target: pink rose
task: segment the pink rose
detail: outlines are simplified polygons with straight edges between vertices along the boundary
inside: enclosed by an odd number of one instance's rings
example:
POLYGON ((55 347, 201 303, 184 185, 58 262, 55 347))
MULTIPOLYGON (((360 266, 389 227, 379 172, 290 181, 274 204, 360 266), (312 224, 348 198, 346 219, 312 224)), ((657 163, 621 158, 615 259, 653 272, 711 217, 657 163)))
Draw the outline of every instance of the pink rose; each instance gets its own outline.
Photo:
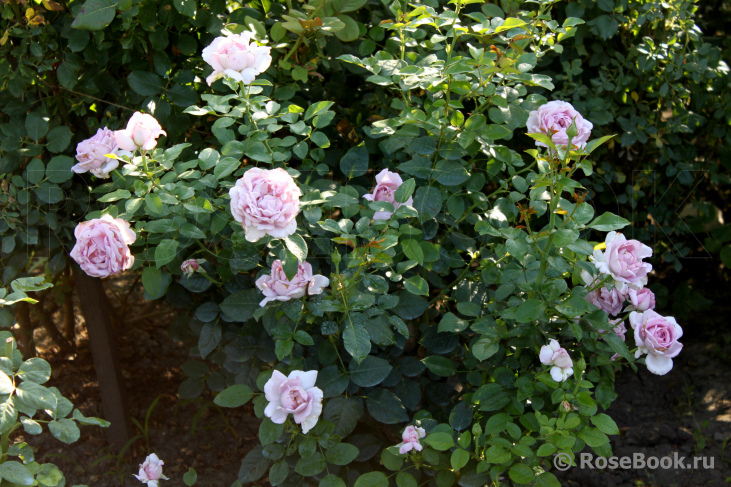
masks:
POLYGON ((652 310, 641 312, 630 312, 630 323, 635 332, 635 341, 638 348, 635 354, 635 359, 646 353, 646 364, 649 371, 658 375, 665 375, 673 368, 672 358, 676 357, 682 349, 682 344, 677 341, 684 333, 673 317, 664 317, 652 310))
POLYGON ((248 170, 244 174, 229 191, 231 211, 235 220, 241 223, 248 241, 255 242, 267 235, 277 238, 283 238, 296 233, 296 217, 299 213, 301 192, 294 180, 285 170, 280 168, 269 170, 254 167, 248 170))
POLYGON ((327 277, 320 275, 313 275, 311 265, 307 262, 299 263, 298 270, 292 281, 288 280, 283 268, 281 260, 275 260, 272 265, 271 274, 262 276, 256 281, 256 285, 263 293, 265 297, 260 303, 262 307, 271 301, 286 301, 303 297, 306 293, 310 295, 321 294, 324 288, 328 286, 330 282, 327 277))
POLYGON ((110 275, 119 273, 132 267, 134 259, 128 246, 136 240, 136 233, 131 230, 128 222, 118 218, 113 218, 107 214, 99 219, 95 219, 78 224, 75 230, 76 244, 69 255, 77 262, 87 275, 94 277, 106 277, 110 275))
MULTIPOLYGON (((620 337, 622 341, 625 341, 626 339, 625 335, 627 330, 623 320, 621 319, 617 319, 613 320, 608 320, 609 324, 616 325, 611 329, 616 335, 620 337)), ((597 332, 602 335, 608 331, 604 329, 598 329, 597 332)))
POLYGON ((539 356, 541 362, 546 365, 553 365, 550 371, 551 376, 555 381, 560 382, 564 381, 573 375, 573 363, 568 353, 565 349, 561 348, 559 344, 555 339, 551 339, 548 345, 542 346, 539 356))
MULTIPOLYGON (((626 293, 627 287, 623 282, 620 286, 615 286, 611 291, 603 286, 588 293, 583 299, 603 310, 609 315, 617 315, 621 313, 623 305, 626 299, 626 293)), ((585 283, 587 288, 593 287, 601 278, 597 280, 592 279, 591 275, 586 271, 581 271, 581 276, 585 283)))
MULTIPOLYGON (((562 101, 550 101, 534 111, 530 112, 527 122, 527 129, 528 133, 543 133, 551 136, 553 143, 557 146, 568 146, 568 137, 566 131, 574 119, 578 134, 572 139, 571 144, 581 148, 585 147, 590 136, 593 125, 590 121, 584 119, 580 113, 574 109, 570 103, 562 101)), ((546 144, 536 141, 536 145, 546 147, 546 144)))
POLYGON ((139 112, 135 112, 133 116, 129 119, 126 129, 116 131, 115 135, 118 146, 122 149, 128 151, 134 151, 139 148, 145 151, 153 149, 157 144, 157 138, 161 135, 166 135, 157 121, 153 116, 139 112))
POLYGON ((405 454, 413 449, 417 451, 422 451, 423 447, 418 440, 426 436, 425 430, 423 428, 410 425, 405 428, 405 429, 402 435, 403 442, 398 445, 400 454, 405 454))
POLYGON ((185 274, 189 276, 193 274, 201 269, 201 265, 206 262, 205 259, 191 259, 184 261, 181 265, 181 271, 185 274))
POLYGON ((148 487, 159 487, 159 479, 167 479, 162 472, 162 467, 164 462, 159 459, 156 454, 153 453, 146 458, 143 464, 141 464, 138 475, 132 475, 140 481, 147 484, 148 487))
POLYGON ((272 61, 271 48, 266 46, 258 46, 255 42, 251 42, 252 36, 248 31, 241 34, 224 37, 218 37, 207 47, 203 49, 202 54, 203 60, 211 66, 214 71, 206 80, 209 85, 219 78, 226 76, 248 85, 254 81, 255 77, 268 69, 272 61))
MULTIPOLYGON (((383 169, 376 177, 376 185, 372 194, 366 194, 362 198, 372 201, 384 201, 393 204, 394 210, 398 209, 401 204, 395 201, 394 196, 395 192, 401 185, 403 181, 399 174, 383 169)), ((372 219, 379 220, 389 220, 393 212, 382 211, 376 211, 372 219)), ((404 204, 408 206, 413 206, 413 199, 411 196, 404 204)))
POLYGON ((641 260, 652 255, 652 249, 636 240, 627 240, 623 234, 612 231, 607 234, 605 242, 606 247, 604 251, 596 249, 590 259, 599 271, 604 274, 610 274, 616 282, 628 284, 630 288, 640 290, 647 282, 647 275, 652 269, 652 265, 641 260))
POLYGON ((641 312, 654 309, 656 305, 655 296, 653 292, 648 288, 643 288, 639 290, 629 289, 628 296, 634 310, 641 312))
POLYGON ((288 415, 292 414, 296 423, 302 425, 302 431, 304 435, 315 426, 322 411, 323 392, 315 386, 318 372, 313 370, 308 372, 298 371, 291 372, 288 377, 275 369, 273 374, 264 386, 265 398, 269 403, 266 407, 264 413, 273 422, 279 424, 284 423, 288 415))
POLYGON ((79 162, 70 169, 74 172, 81 173, 90 172, 100 178, 108 178, 110 173, 119 166, 117 159, 105 157, 108 154, 116 154, 118 150, 117 144, 114 132, 105 127, 98 129, 97 133, 92 137, 83 141, 77 145, 77 151, 76 158, 79 162))

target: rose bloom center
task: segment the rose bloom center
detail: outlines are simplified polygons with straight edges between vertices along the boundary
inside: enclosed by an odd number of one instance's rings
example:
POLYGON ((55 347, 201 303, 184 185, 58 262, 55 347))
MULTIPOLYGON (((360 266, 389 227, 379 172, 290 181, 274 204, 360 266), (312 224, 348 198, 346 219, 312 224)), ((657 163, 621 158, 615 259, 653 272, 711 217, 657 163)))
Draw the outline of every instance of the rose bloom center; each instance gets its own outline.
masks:
POLYGON ((293 387, 283 394, 281 399, 282 405, 285 409, 291 410, 295 410, 307 403, 308 394, 302 388, 298 387, 293 387))

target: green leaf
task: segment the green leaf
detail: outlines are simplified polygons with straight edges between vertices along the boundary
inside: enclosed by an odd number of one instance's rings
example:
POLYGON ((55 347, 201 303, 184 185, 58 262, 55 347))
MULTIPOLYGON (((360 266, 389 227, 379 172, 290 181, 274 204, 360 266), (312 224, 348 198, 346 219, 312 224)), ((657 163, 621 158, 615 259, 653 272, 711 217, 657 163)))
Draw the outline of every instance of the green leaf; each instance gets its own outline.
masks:
POLYGON ((305 477, 311 477, 319 474, 326 469, 326 462, 321 453, 316 451, 313 455, 308 458, 301 457, 297 462, 295 468, 295 472, 305 477))
POLYGON ((432 355, 422 360, 425 366, 433 373, 441 377, 453 377, 456 373, 456 367, 453 361, 446 357, 438 355, 432 355))
MULTIPOLYGON (((72 133, 69 127, 64 126, 54 127, 48 134, 46 141, 46 148, 53 153, 59 153, 64 151, 68 146, 72 137, 72 133)), ((55 182, 64 182, 62 181, 52 181, 55 182)))
POLYGON ((4 463, 0 464, 0 475, 4 481, 19 485, 30 486, 34 484, 34 478, 28 468, 20 463, 15 461, 7 461, 4 463))
POLYGON ((321 101, 313 104, 308 107, 305 113, 304 120, 309 120, 309 119, 326 111, 334 104, 334 102, 326 101, 321 101))
POLYGON ((581 316, 585 313, 595 310, 596 308, 582 297, 573 294, 570 298, 555 306, 556 310, 566 316, 571 317, 581 316))
POLYGON ((429 288, 428 284, 422 277, 417 275, 418 276, 413 276, 405 281, 404 282, 404 286, 407 291, 416 295, 429 296, 429 288))
POLYGON ((308 247, 305 241, 301 235, 295 233, 289 236, 284 238, 285 243, 288 250, 293 254, 302 262, 306 261, 308 252, 308 247))
POLYGON ((351 397, 344 397, 336 397, 328 401, 323 411, 323 416, 325 420, 332 422, 335 426, 333 434, 345 437, 351 433, 355 428, 359 419, 363 414, 362 400, 351 397))
POLYGON ((450 461, 452 468, 456 471, 458 471, 464 467, 468 463, 470 456, 468 452, 460 448, 459 448, 453 452, 451 456, 450 461))
POLYGON ((253 396, 253 392, 249 386, 242 384, 235 384, 228 387, 222 391, 214 398, 213 402, 219 406, 229 408, 239 407, 247 403, 253 396))
POLYGON ((352 178, 362 176, 367 172, 369 163, 369 155, 364 143, 350 149, 340 161, 340 169, 348 178, 352 178))
POLYGON ((27 433, 33 435, 37 435, 42 433, 42 428, 40 424, 33 420, 23 415, 20 419, 24 429, 27 433))
POLYGON ((271 485, 276 487, 286 480, 289 474, 289 465, 286 460, 274 464, 269 471, 269 482, 271 485))
POLYGON ((15 387, 11 378, 4 372, 0 371, 0 395, 6 395, 10 394, 14 391, 15 387))
POLYGON ((579 431, 577 436, 583 440, 584 440, 586 444, 593 448, 595 447, 599 447, 610 442, 607 436, 597 428, 585 427, 579 431))
POLYGON ((419 213, 419 219, 423 222, 433 218, 440 212, 442 204, 442 199, 440 191, 436 187, 431 186, 427 187, 421 187, 417 189, 414 199, 414 207, 419 213))
POLYGON ((545 303, 536 299, 528 299, 519 305, 516 315, 516 321, 519 323, 528 323, 539 319, 545 313, 545 303))
POLYGON ((268 418, 264 418, 259 427, 259 437, 261 444, 265 446, 273 443, 281 437, 285 429, 285 423, 278 424, 273 422, 268 418))
POLYGON ((369 412, 376 421, 386 424, 394 424, 409 421, 409 416, 401 401, 393 392, 383 389, 375 389, 370 391, 366 399, 366 404, 369 412))
POLYGON ((609 416, 603 413, 600 413, 590 418, 590 421, 603 433, 610 435, 618 435, 620 432, 614 420, 609 416))
POLYGON ((167 293, 168 288, 172 282, 172 276, 154 267, 147 267, 143 269, 141 278, 145 291, 152 300, 157 299, 163 296, 167 293))
POLYGON ((197 473, 195 469, 191 467, 183 476, 183 482, 184 482, 186 486, 191 487, 196 483, 197 479, 197 473))
POLYGON ((402 471, 398 473, 396 477, 396 481, 397 487, 419 487, 415 479, 410 473, 402 471))
POLYGON ((616 137, 616 133, 615 135, 610 135, 604 136, 600 138, 589 141, 584 149, 584 152, 591 153, 606 142, 612 138, 616 137))
POLYGON ((469 327, 469 322, 461 319, 452 313, 446 313, 442 318, 439 323, 438 328, 438 332, 460 333, 469 327))
POLYGON ((173 4, 180 13, 191 18, 195 18, 197 9, 197 0, 173 0, 173 4))
POLYGON ((526 22, 517 18, 507 18, 504 23, 495 29, 495 33, 503 32, 517 27, 521 27, 526 25, 526 22))
POLYGON ((424 253, 422 248, 418 240, 414 239, 409 239, 401 241, 401 246, 404 253, 408 259, 418 262, 421 266, 424 262, 424 253))
POLYGON ((112 0, 87 0, 77 14, 75 19, 71 25, 74 28, 84 30, 100 30, 106 27, 113 21, 115 14, 115 2, 112 0))
POLYGON ((472 354, 480 361, 486 360, 495 354, 499 349, 499 343, 488 337, 483 336, 475 342, 471 350, 472 354))
POLYGON ((524 464, 516 463, 510 468, 509 472, 509 476, 515 483, 520 484, 528 484, 533 480, 535 476, 532 468, 524 464))
POLYGON ((165 87, 165 81, 158 75, 154 73, 146 71, 132 71, 127 79, 130 87, 134 92, 144 96, 152 96, 161 93, 165 87))
POLYGON ((361 362, 369 355, 371 347, 370 337, 365 327, 364 320, 357 318, 359 315, 355 313, 348 313, 345 318, 344 322, 343 339, 345 348, 357 362, 361 362))
POLYGON ((234 158, 229 157, 225 157, 215 164, 214 169, 214 176, 217 181, 228 176, 237 170, 241 164, 239 160, 234 158))
POLYGON ((158 245, 155 250, 155 258, 157 269, 171 262, 176 258, 177 250, 179 244, 178 240, 164 239, 158 245))
POLYGON ((402 204, 406 203, 413 193, 415 189, 416 185, 415 180, 412 178, 403 182, 396 191, 394 195, 395 201, 402 204))
POLYGON ((57 398, 50 390, 33 382, 27 381, 17 386, 16 391, 17 396, 24 405, 34 409, 46 409, 55 410, 57 406, 57 398))
MULTIPOLYGON (((17 373, 21 380, 33 382, 39 384, 43 384, 49 380, 51 375, 51 365, 43 359, 38 357, 34 357, 27 360, 21 365, 17 373)), ((0 394, 5 394, 5 392, 0 391, 0 394)))
POLYGON ((30 112, 25 119, 25 125, 28 136, 32 139, 37 142, 47 134, 49 129, 49 118, 37 112, 30 112))
POLYGON ((372 387, 381 383, 388 375, 391 371, 392 367, 387 360, 370 355, 361 362, 351 361, 349 368, 351 380, 357 385, 363 387, 372 387))
POLYGON ((611 349, 629 362, 633 362, 633 358, 625 342, 614 332, 611 331, 602 336, 611 349))
POLYGON ((435 432, 437 433, 432 433, 426 437, 423 441, 427 444, 433 448, 438 451, 444 451, 449 449, 455 446, 453 438, 451 434, 443 432, 435 432))
POLYGON ((123 199, 127 199, 131 197, 131 194, 128 190, 118 189, 113 192, 106 194, 98 199, 99 202, 112 202, 117 201, 123 199))
POLYGON ((589 224, 586 226, 603 232, 608 232, 621 229, 630 224, 629 221, 610 212, 605 212, 605 213, 596 218, 589 224))
POLYGON ((237 322, 243 322, 247 321, 253 317, 256 310, 259 309, 259 302, 264 298, 258 289, 246 289, 235 293, 227 297, 219 306, 224 313, 231 319, 237 322))
POLYGON ((322 478, 319 484, 319 487, 346 487, 345 482, 340 478, 332 474, 329 474, 322 478))
POLYGON ((48 424, 49 430, 56 439, 68 444, 76 442, 80 436, 80 431, 75 421, 66 418, 52 421, 48 424))
POLYGON ((389 484, 388 479, 384 473, 375 471, 377 472, 370 472, 359 476, 355 482, 354 487, 388 487, 389 484))
POLYGON ((359 449, 353 445, 345 443, 341 443, 327 450, 326 454, 326 458, 328 462, 335 465, 344 466, 354 461, 359 454, 359 449))

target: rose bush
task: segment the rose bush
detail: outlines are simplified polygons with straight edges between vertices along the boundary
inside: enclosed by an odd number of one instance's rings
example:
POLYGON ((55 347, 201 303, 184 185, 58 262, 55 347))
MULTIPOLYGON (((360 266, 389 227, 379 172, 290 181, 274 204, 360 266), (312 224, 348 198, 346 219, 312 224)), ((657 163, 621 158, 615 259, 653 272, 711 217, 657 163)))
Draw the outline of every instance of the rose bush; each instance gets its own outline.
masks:
MULTIPOLYGON (((191 30, 173 35, 175 49, 194 47, 182 56, 155 47, 138 49, 128 83, 144 93, 129 103, 142 111, 113 117, 120 149, 110 180, 93 187, 95 202, 82 213, 98 234, 78 239, 90 271, 108 275, 132 265, 120 242, 130 245, 148 299, 162 299, 189 312, 170 326, 173 337, 197 341, 178 395, 189 400, 211 390, 219 407, 238 407, 250 401, 261 422, 260 443, 243 460, 238 481, 246 484, 267 476, 272 486, 318 482, 325 487, 386 485, 391 470, 399 487, 435 482, 439 487, 493 483, 556 485, 549 456, 559 452, 573 456, 587 447, 604 456, 612 455, 607 435, 619 433, 610 417, 598 411, 614 401, 614 376, 621 367, 646 364, 653 373, 667 373, 681 332, 673 319, 647 315, 650 249, 618 233, 629 220, 593 208, 584 193, 598 163, 593 153, 614 137, 595 137, 593 119, 564 100, 550 101, 553 79, 539 70, 583 25, 579 18, 551 21, 552 2, 539 2, 507 14, 495 5, 394 2, 382 8, 361 1, 263 6, 266 15, 250 7, 229 11, 222 1, 198 10, 188 1, 161 5, 156 14, 191 30), (126 221, 135 238, 119 239, 107 224, 126 221), (172 113, 169 101, 185 109, 172 113), (628 322, 636 334, 625 337, 628 322)), ((124 11, 111 27, 123 28, 138 21, 148 27, 153 8, 143 3, 124 11)), ((88 14, 79 10, 75 23, 90 29, 88 14)), ((166 28, 153 31, 163 40, 169 37, 166 28)))

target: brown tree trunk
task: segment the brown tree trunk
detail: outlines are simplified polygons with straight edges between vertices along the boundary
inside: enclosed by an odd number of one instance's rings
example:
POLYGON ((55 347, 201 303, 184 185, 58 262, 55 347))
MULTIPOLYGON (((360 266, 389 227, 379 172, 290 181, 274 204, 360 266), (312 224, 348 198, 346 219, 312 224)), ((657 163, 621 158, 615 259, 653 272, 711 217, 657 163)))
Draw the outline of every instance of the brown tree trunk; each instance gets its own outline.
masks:
POLYGON ((20 331, 20 336, 18 341, 19 349, 25 359, 37 356, 33 336, 33 325, 30 316, 30 305, 26 302, 20 302, 17 307, 16 316, 20 331))

